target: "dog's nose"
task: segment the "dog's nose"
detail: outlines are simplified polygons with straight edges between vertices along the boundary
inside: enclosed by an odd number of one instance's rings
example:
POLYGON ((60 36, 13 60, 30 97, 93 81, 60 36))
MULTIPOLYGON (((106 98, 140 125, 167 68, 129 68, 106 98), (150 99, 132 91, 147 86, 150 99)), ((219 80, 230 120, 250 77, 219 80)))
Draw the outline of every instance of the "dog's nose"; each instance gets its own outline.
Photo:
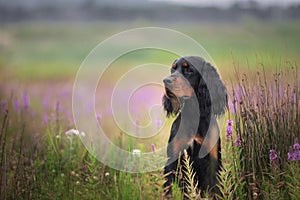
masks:
POLYGON ((163 81, 165 85, 169 85, 172 84, 173 80, 170 78, 167 78, 163 79, 163 81))

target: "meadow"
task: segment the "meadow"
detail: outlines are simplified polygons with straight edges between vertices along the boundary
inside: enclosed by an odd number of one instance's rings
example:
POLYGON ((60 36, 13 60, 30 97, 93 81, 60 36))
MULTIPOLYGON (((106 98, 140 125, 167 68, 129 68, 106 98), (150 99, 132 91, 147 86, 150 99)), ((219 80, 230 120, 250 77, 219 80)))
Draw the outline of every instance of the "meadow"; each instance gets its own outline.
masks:
MULTIPOLYGON (((115 170, 98 161, 92 151, 88 151, 82 143, 80 133, 75 131, 72 109, 72 88, 77 71, 87 54, 100 42, 114 34, 127 29, 144 26, 159 26, 178 30, 197 40, 209 53, 214 60, 226 84, 229 95, 229 109, 221 126, 223 168, 219 176, 221 194, 218 199, 300 199, 300 146, 298 140, 300 136, 300 72, 299 68, 300 58, 300 28, 297 21, 281 22, 260 22, 246 19, 236 23, 209 23, 170 25, 139 21, 127 24, 118 23, 48 22, 35 22, 2 24, 0 31, 0 146, 0 199, 161 199, 163 192, 162 157, 157 170, 143 173, 132 173, 115 170)), ((149 62, 154 62, 170 65, 176 57, 165 52, 154 50, 145 50, 124 55, 111 65, 108 75, 102 82, 108 92, 97 94, 97 119, 107 133, 108 137, 120 147, 128 151, 138 149, 142 152, 154 153, 167 143, 171 121, 159 115, 153 129, 157 128, 159 137, 147 143, 136 142, 132 137, 123 133, 111 119, 112 112, 99 101, 111 95, 110 90, 123 73, 135 66, 149 62)), ((174 199, 182 199, 183 195, 190 199, 201 199, 192 179, 194 170, 190 169, 187 173, 190 178, 190 186, 187 194, 183 194, 175 182, 174 187, 174 199)), ((147 100, 155 102, 160 100, 162 93, 156 91, 147 100)), ((137 123, 144 124, 150 119, 141 117, 137 123)), ((135 116, 141 116, 143 111, 139 109, 135 116)), ((145 79, 146 75, 136 78, 145 79)))

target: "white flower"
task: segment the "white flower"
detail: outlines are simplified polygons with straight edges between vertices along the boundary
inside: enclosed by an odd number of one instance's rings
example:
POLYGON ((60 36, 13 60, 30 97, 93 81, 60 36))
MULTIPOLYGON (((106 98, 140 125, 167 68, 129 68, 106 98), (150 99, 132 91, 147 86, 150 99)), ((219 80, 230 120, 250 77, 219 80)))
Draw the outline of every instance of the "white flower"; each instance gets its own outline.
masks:
POLYGON ((66 130, 66 135, 79 135, 79 131, 75 129, 71 129, 67 131, 66 130))
POLYGON ((72 135, 81 136, 85 137, 86 134, 84 132, 80 132, 80 131, 75 129, 71 129, 65 132, 66 135, 72 135))
POLYGON ((106 171, 105 176, 109 176, 109 172, 107 172, 106 171))
POLYGON ((142 152, 138 149, 133 149, 132 154, 133 152, 133 156, 140 157, 141 153, 142 152))

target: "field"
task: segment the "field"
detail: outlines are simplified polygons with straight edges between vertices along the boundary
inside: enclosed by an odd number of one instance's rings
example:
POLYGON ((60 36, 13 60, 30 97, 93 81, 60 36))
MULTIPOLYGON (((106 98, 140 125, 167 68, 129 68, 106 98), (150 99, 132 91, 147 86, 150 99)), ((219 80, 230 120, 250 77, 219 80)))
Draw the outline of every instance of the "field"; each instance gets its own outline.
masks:
MULTIPOLYGON (((103 159, 113 166, 113 160, 119 160, 112 149, 107 149, 108 155, 100 155, 93 151, 93 144, 86 149, 83 141, 92 134, 86 130, 77 132, 73 117, 72 100, 73 84, 81 64, 92 49, 99 43, 113 35, 128 29, 147 26, 158 26, 174 29, 190 36, 203 46, 214 60, 228 89, 229 97, 229 110, 220 122, 222 142, 223 169, 220 173, 220 199, 300 199, 300 149, 298 141, 300 137, 300 69, 300 29, 298 21, 280 22, 271 21, 267 23, 245 19, 237 23, 208 23, 171 25, 137 21, 129 24, 101 22, 68 22, 36 22, 1 24, 0 35, 0 175, 0 199, 161 199, 163 192, 162 186, 164 181, 162 170, 165 159, 164 148, 168 139, 171 120, 166 120, 159 106, 163 92, 160 86, 145 87, 146 91, 132 93, 132 101, 123 95, 119 102, 123 103, 123 98, 129 101, 130 118, 123 113, 119 114, 120 124, 116 123, 115 113, 109 101, 114 87, 129 70, 146 63, 158 63, 170 66, 176 56, 165 51, 149 49, 134 51, 122 56, 110 65, 99 82, 96 92, 96 104, 82 100, 84 109, 89 112, 95 108, 95 118, 103 129, 107 138, 120 148, 133 153, 128 165, 120 171, 106 165, 99 161, 103 159), (228 124, 227 120, 233 120, 232 133, 226 132, 228 124), (134 133, 128 136, 122 128, 124 126, 134 133), (150 161, 144 158, 143 153, 150 154, 150 161), (146 137, 139 140, 135 137, 146 137), (148 113, 150 107, 152 112, 148 113), (133 173, 137 171, 144 173, 133 173)), ((163 69, 161 74, 146 71, 130 78, 128 84, 154 77, 158 82, 169 72, 163 69)), ((198 191, 182 194, 175 182, 174 187, 174 199, 182 199, 182 195, 192 199, 199 198, 198 191)), ((189 184, 194 189, 194 183, 189 184)))

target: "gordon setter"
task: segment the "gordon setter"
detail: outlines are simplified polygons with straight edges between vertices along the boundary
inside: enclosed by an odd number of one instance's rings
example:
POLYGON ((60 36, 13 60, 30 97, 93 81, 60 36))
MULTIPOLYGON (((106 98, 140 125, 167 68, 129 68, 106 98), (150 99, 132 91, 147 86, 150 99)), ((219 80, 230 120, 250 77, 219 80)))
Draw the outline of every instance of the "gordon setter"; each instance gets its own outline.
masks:
MULTIPOLYGON (((164 173, 166 177, 166 181, 164 185, 165 197, 172 197, 171 187, 177 172, 178 163, 182 163, 182 151, 186 149, 192 163, 193 169, 195 173, 195 180, 199 189, 203 192, 209 191, 209 193, 213 195, 218 192, 217 183, 217 176, 221 166, 221 160, 219 132, 219 128, 217 122, 217 118, 221 116, 226 112, 227 106, 227 92, 223 82, 215 68, 209 63, 200 57, 194 56, 187 56, 175 60, 171 69, 171 75, 167 77, 163 80, 165 86, 165 90, 163 98, 163 105, 168 117, 171 116, 177 116, 172 125, 169 139, 167 149, 168 160, 164 169, 164 173)), ((180 182, 184 189, 184 175, 180 182)))

